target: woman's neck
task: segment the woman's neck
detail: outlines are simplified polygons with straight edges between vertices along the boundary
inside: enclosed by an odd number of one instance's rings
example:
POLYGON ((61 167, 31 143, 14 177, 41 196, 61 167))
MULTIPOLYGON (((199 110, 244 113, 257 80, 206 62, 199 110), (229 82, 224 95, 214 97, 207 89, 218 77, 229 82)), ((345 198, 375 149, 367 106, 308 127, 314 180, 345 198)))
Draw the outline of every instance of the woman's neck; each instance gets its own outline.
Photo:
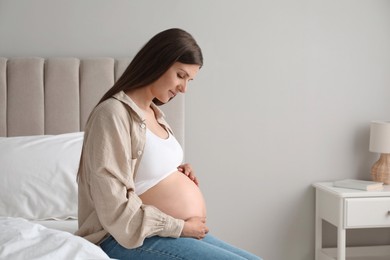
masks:
POLYGON ((144 88, 140 88, 132 90, 125 92, 136 104, 140 109, 145 111, 150 111, 151 107, 150 108, 152 101, 153 103, 153 97, 146 87, 142 87, 144 88))

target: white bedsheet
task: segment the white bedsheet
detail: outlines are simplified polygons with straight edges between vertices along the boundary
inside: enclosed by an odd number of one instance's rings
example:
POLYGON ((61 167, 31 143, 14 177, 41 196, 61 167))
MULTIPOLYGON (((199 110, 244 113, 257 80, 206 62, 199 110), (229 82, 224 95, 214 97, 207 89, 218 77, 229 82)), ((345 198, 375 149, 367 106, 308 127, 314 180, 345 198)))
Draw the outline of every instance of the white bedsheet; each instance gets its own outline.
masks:
POLYGON ((72 233, 47 228, 39 224, 33 223, 21 218, 0 217, 0 260, 11 259, 15 260, 22 259, 27 259, 31 260, 36 259, 43 260, 62 259, 66 260, 73 259, 109 259, 109 257, 103 252, 101 248, 80 237, 70 234, 72 233))
POLYGON ((66 220, 30 220, 30 222, 31 222, 45 226, 47 228, 49 228, 57 230, 69 232, 69 233, 74 234, 78 229, 78 220, 76 219, 70 219, 66 220))

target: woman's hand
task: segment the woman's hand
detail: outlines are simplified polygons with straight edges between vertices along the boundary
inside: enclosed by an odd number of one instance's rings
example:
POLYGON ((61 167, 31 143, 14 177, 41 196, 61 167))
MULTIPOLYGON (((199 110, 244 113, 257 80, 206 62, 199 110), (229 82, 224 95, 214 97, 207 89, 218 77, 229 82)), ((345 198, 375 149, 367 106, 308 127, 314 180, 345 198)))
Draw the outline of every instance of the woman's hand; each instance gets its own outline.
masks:
POLYGON ((190 164, 186 163, 177 167, 178 170, 187 176, 198 186, 199 186, 199 183, 190 164))
POLYGON ((192 217, 186 220, 185 221, 184 226, 181 235, 181 237, 190 237, 198 239, 203 239, 209 231, 208 227, 206 225, 206 218, 204 217, 192 217))

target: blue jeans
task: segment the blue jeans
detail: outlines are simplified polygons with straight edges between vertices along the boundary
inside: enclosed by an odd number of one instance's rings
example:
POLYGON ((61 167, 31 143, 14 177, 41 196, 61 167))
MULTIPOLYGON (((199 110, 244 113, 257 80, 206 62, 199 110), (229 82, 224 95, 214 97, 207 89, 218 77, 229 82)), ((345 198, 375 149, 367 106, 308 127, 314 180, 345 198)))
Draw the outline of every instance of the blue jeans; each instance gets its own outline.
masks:
POLYGON ((122 260, 129 259, 143 259, 147 260, 166 259, 204 260, 208 259, 219 260, 236 260, 243 259, 260 260, 262 259, 250 253, 230 245, 208 234, 201 240, 190 238, 171 238, 155 236, 154 237, 146 238, 143 245, 137 248, 131 249, 127 249, 123 247, 111 236, 104 240, 100 245, 103 250, 109 257, 122 260))

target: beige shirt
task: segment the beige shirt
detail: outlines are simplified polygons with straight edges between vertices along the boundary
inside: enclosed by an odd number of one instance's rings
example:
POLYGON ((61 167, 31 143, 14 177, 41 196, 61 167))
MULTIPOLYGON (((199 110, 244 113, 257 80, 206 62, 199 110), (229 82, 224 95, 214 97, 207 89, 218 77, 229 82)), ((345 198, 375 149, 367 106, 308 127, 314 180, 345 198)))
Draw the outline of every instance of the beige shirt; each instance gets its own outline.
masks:
MULTIPOLYGON (((79 229, 75 234, 85 238, 93 243, 97 244, 109 234, 113 236, 119 244, 127 248, 135 248, 141 246, 145 238, 156 235, 164 237, 180 237, 184 224, 184 220, 176 219, 162 212, 153 206, 143 205, 141 200, 134 192, 134 179, 143 151, 145 142, 146 128, 142 111, 138 107, 124 92, 120 92, 111 98, 98 105, 92 112, 85 129, 83 149, 80 162, 78 183, 79 187, 78 202, 79 229)), ((158 121, 169 129, 168 125, 163 118, 164 114, 158 107, 152 105, 158 121)))

